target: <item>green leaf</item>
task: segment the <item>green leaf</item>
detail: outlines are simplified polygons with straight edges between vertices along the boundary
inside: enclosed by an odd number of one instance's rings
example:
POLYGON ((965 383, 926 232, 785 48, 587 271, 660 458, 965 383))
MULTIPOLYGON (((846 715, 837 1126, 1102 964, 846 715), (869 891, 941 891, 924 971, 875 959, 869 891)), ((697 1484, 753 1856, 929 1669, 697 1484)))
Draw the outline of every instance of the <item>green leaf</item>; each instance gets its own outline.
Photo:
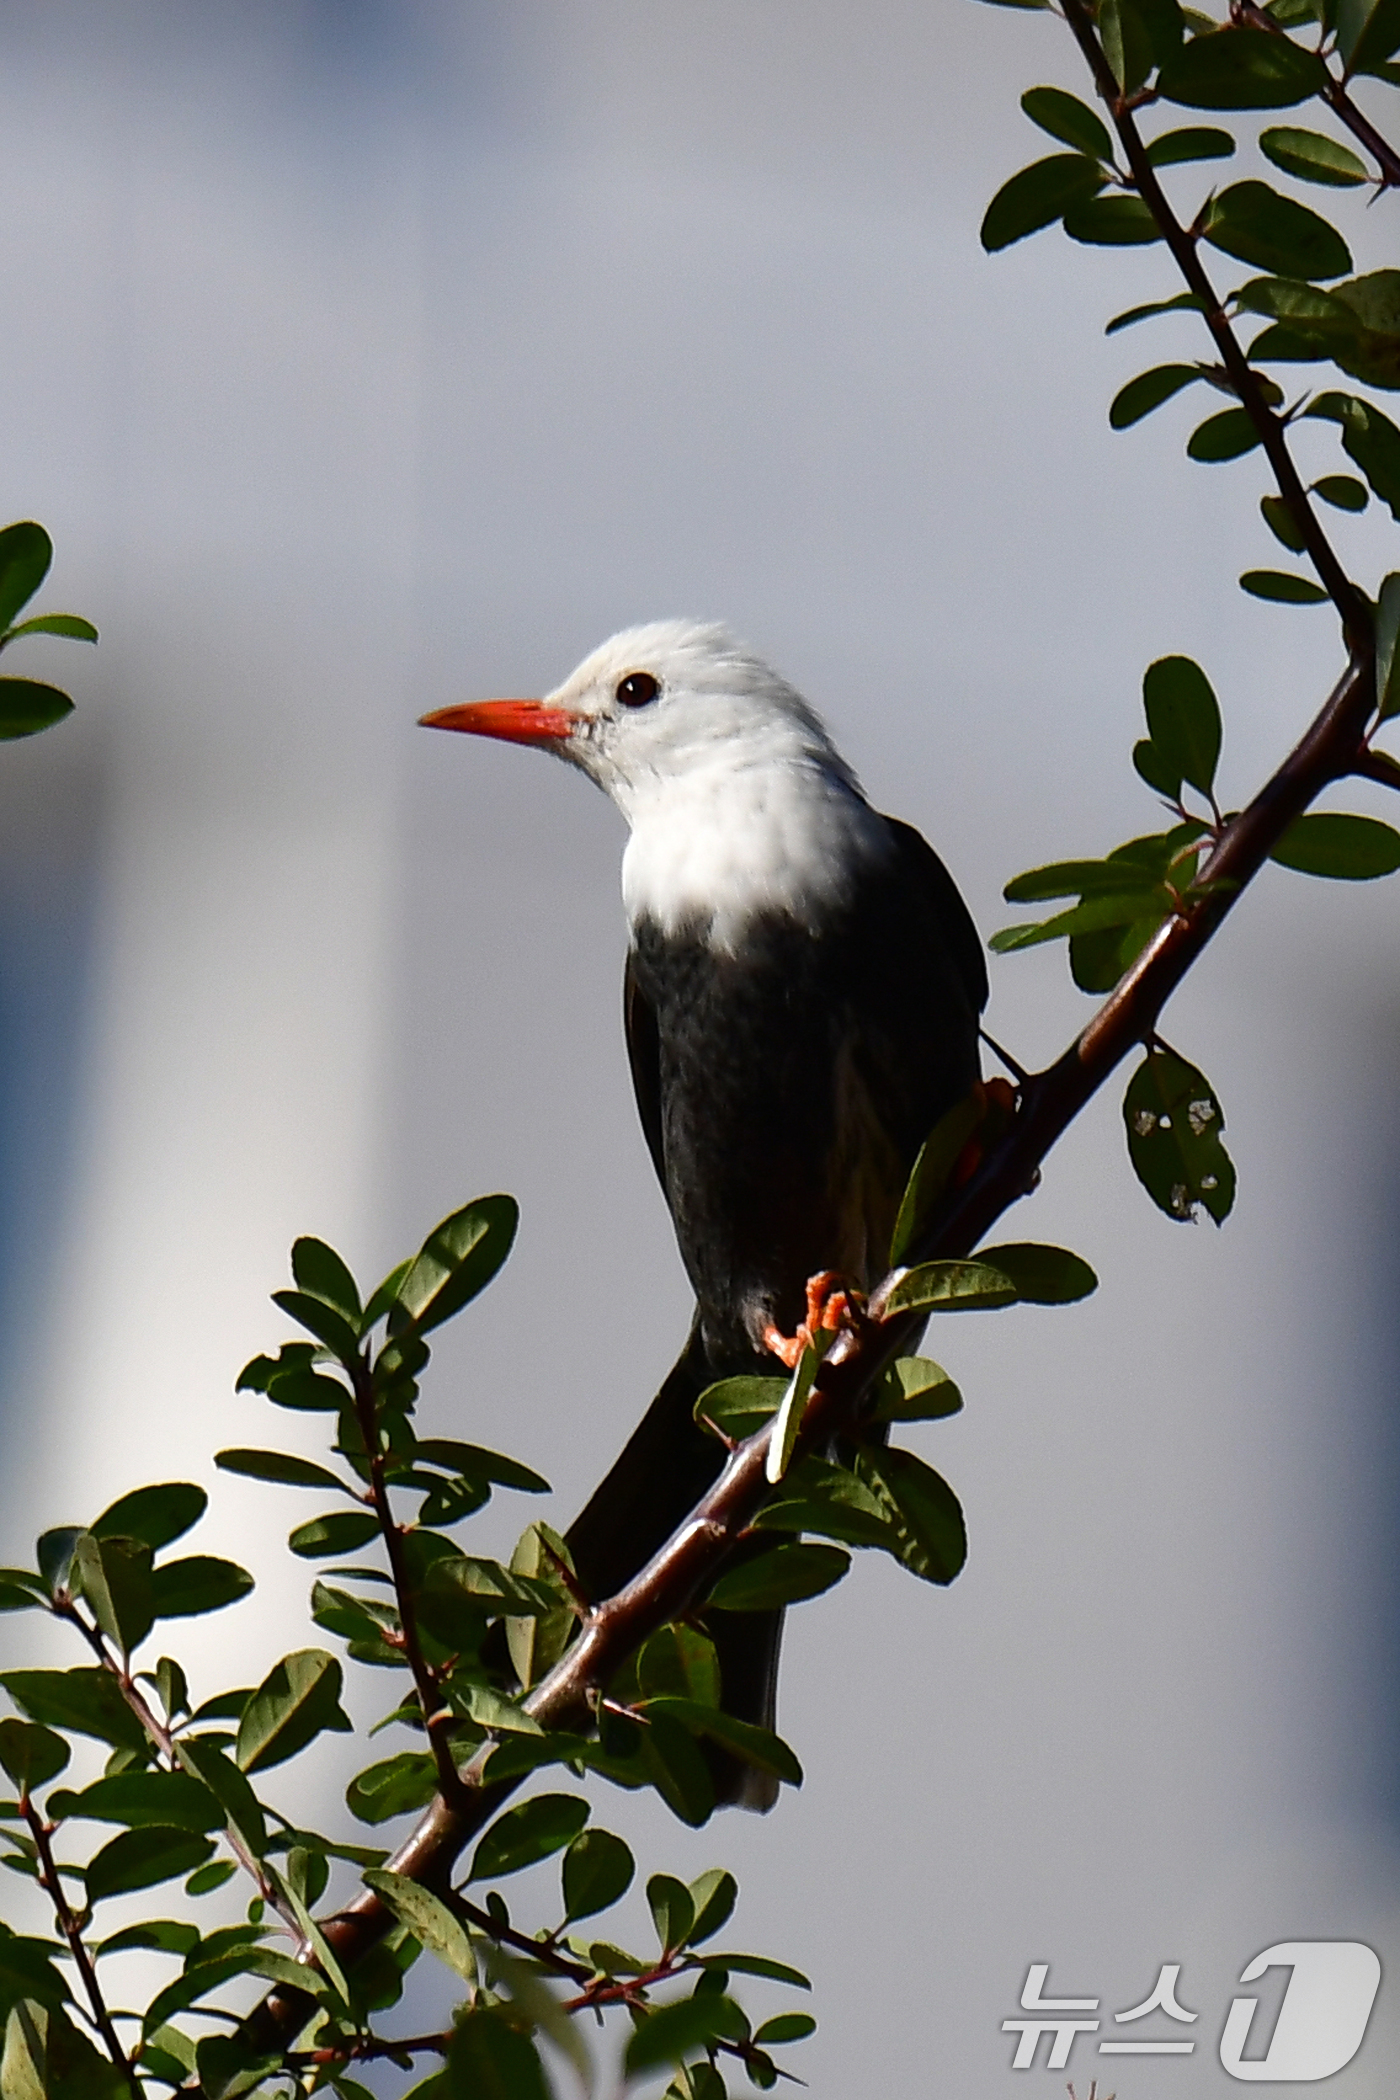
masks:
POLYGON ((964 1401, 958 1386, 936 1362, 919 1357, 903 1357, 895 1360, 882 1375, 875 1389, 871 1419, 878 1422, 943 1419, 961 1410, 964 1401))
POLYGON ((125 1537, 96 1538, 92 1533, 84 1533, 75 1544, 73 1565, 84 1595, 103 1634, 126 1654, 136 1647, 149 1631, 154 1617, 151 1548, 138 1539, 125 1537))
POLYGON ((1066 209, 1063 220, 1065 233, 1082 245, 1147 245, 1161 240, 1163 235, 1145 201, 1136 195, 1115 195, 1110 197, 1097 196, 1077 201, 1066 209))
POLYGON ((305 1558, 323 1558, 352 1552, 379 1534, 378 1518, 371 1511, 333 1511, 294 1528, 289 1535, 288 1544, 292 1553, 305 1558))
POLYGON ((966 1533, 961 1507, 955 1494, 940 1475, 909 1451, 866 1447, 856 1454, 855 1469, 859 1478, 879 1499, 886 1512, 894 1542, 891 1547, 894 1557, 921 1579, 943 1586, 953 1582, 966 1560, 966 1533))
POLYGON ((1336 421, 1342 428, 1344 448, 1365 477, 1373 492, 1389 506, 1395 519, 1400 523, 1400 431, 1375 405, 1360 398, 1331 391, 1316 398, 1303 413, 1307 416, 1336 421))
POLYGON ((945 1311, 967 1309, 993 1309, 1016 1302, 1015 1287, 1008 1278, 989 1265, 978 1260, 941 1260, 916 1267, 907 1272, 888 1295, 885 1307, 886 1316, 914 1310, 945 1311))
POLYGON ((1224 410, 1207 419, 1192 433, 1186 448, 1189 457, 1200 463, 1222 463, 1244 456, 1260 444, 1260 435, 1249 413, 1242 408, 1224 410))
POLYGON ((1291 552, 1302 555, 1306 550, 1305 542, 1288 505, 1281 497, 1266 495, 1260 498, 1261 514, 1275 538, 1291 552))
POLYGON ((719 1709, 692 1700, 668 1697, 649 1701, 644 1709, 651 1724, 662 1719, 674 1721, 693 1734, 710 1738, 730 1750, 752 1766, 791 1785, 800 1786, 803 1780, 802 1767, 788 1745, 771 1730, 741 1720, 719 1709))
POLYGON ((1240 587, 1250 595, 1273 602, 1310 605, 1326 602, 1327 592, 1309 579, 1284 572, 1253 570, 1242 573, 1239 579, 1240 587))
POLYGON ((139 1540, 155 1552, 186 1533, 204 1513, 209 1498, 201 1486, 189 1482, 170 1482, 138 1489, 112 1503, 90 1527, 96 1538, 125 1537, 139 1540))
MULTIPOLYGON (((1236 142, 1229 132, 1215 127, 1182 127, 1161 135, 1147 144, 1147 156, 1153 167, 1159 167, 1232 157, 1236 150, 1236 142)), ((1168 303, 1170 307, 1181 307, 1189 303, 1200 311, 1199 302, 1195 295, 1186 294, 1168 303)))
POLYGON ((396 1303, 408 1317, 411 1332, 420 1336, 450 1319, 490 1283, 510 1253, 518 1222, 518 1206, 510 1195, 498 1194, 480 1198, 444 1219, 431 1233, 399 1285, 396 1303))
POLYGON ((147 1743, 143 1727, 124 1699, 114 1675, 100 1668, 78 1668, 67 1670, 18 1670, 0 1673, 0 1682, 18 1706, 33 1720, 49 1726, 98 1738, 117 1748, 142 1750, 147 1743))
POLYGON ((273 1483, 329 1489, 355 1496, 355 1490, 323 1466, 293 1455, 259 1449, 231 1448, 215 1453, 215 1464, 225 1471, 273 1483))
POLYGON ((167 1952, 183 1958, 199 1945, 201 1936, 197 1926, 186 1921, 156 1920, 124 1928, 105 1939, 96 1947, 95 1952, 101 1956, 129 1949, 146 1949, 167 1952))
POLYGON ((1360 72, 1378 72, 1383 64, 1400 46, 1400 7, 1395 0, 1337 0, 1335 13, 1338 47, 1345 62, 1347 76, 1360 72))
POLYGON ((1316 55, 1287 38, 1232 25, 1188 40, 1161 69, 1156 86, 1164 99, 1187 107, 1224 110, 1279 108, 1296 105, 1322 92, 1328 81, 1327 69, 1316 55))
POLYGON ((733 1875, 726 1869, 711 1869, 696 1878, 689 1886, 694 1908, 694 1920, 686 1943, 692 1947, 700 1945, 728 1922, 737 1901, 738 1885, 733 1875))
POLYGON ((618 1902, 630 1886, 635 1874, 635 1860, 625 1841, 600 1827, 582 1830, 566 1849, 562 1866, 563 1898, 566 1918, 570 1923, 599 1913, 618 1902))
POLYGON ((157 1567, 152 1578, 153 1615, 158 1619, 202 1615, 229 1606, 253 1590, 254 1577, 236 1564, 214 1556, 189 1556, 157 1567))
POLYGON ((1069 959, 1073 981, 1083 991, 1100 994, 1112 989, 1145 948, 1162 922, 1161 917, 1139 920, 1126 927, 1112 928, 1076 935, 1069 941, 1069 959))
POLYGON ((707 1968, 724 1970, 731 1973, 755 1976, 807 1990, 811 1989, 811 1982, 801 1971, 765 1957, 727 1952, 712 1954, 702 1958, 707 1968))
POLYGON ((151 1886, 188 1873, 208 1859, 214 1848, 208 1838, 187 1829, 150 1826, 126 1830, 101 1848, 86 1869, 85 1878, 89 1902, 151 1886))
POLYGON ((303 1291, 282 1289, 271 1293, 272 1302, 315 1336, 343 1363, 349 1366, 357 1360, 359 1343, 356 1328, 345 1316, 319 1297, 303 1291))
POLYGON ((1348 475, 1323 476, 1312 484, 1312 491, 1330 505, 1349 513, 1362 513, 1369 503, 1369 494, 1363 483, 1348 475))
POLYGON ((470 1479, 503 1486, 526 1493, 548 1493, 551 1484, 541 1475, 519 1461, 485 1448, 451 1439, 418 1439, 414 1449, 414 1457, 442 1466, 470 1479))
POLYGON ((1146 671, 1143 682, 1144 709, 1151 740, 1170 771, 1208 797, 1213 788, 1222 743, 1222 724, 1218 700, 1205 674, 1191 658, 1174 654, 1157 660, 1146 671))
POLYGON ((1400 832, 1376 819, 1352 815, 1327 813, 1304 815, 1294 819, 1269 857, 1279 864, 1304 873, 1346 880, 1372 880, 1400 870, 1400 832))
POLYGON ((1124 1096, 1123 1109, 1130 1159, 1142 1185, 1167 1217, 1190 1222, 1199 1204, 1219 1225, 1229 1213, 1235 1196, 1236 1173, 1220 1138, 1225 1123, 1216 1095, 1203 1074, 1165 1046, 1153 1046, 1133 1076, 1124 1096))
POLYGON ((67 1766, 71 1753, 63 1737, 42 1726, 10 1718, 0 1720, 0 1763, 23 1798, 53 1778, 67 1766))
POLYGON ((99 638, 97 628, 81 617, 62 613, 54 613, 33 618, 0 634, 0 647, 17 639, 34 635, 48 635, 96 643, 99 638))
POLYGON ((1234 184, 1213 199, 1206 216, 1203 236, 1224 253, 1276 275, 1312 280, 1345 276, 1352 268, 1351 254, 1340 234, 1314 211, 1255 179, 1234 184))
POLYGON ((1370 179, 1365 165, 1348 147, 1313 131, 1289 127, 1272 127, 1260 132, 1259 145, 1266 157, 1287 174, 1322 185, 1344 187, 1364 184, 1370 179))
POLYGON ((821 1360, 832 1336, 824 1332, 815 1336, 803 1350, 793 1370, 772 1427, 765 1463, 765 1476, 773 1484, 782 1479, 790 1466, 800 1435, 802 1424, 821 1360))
POLYGON ((749 2025, 733 2002, 723 1995, 708 1992, 676 2000, 649 2012, 629 2038, 623 2060, 628 2078, 636 2078, 661 2067, 676 2064, 720 2038, 746 2040, 749 2025))
POLYGON ((1195 293, 1184 293, 1164 301, 1151 302, 1128 309, 1116 316, 1106 325, 1105 334, 1111 336, 1143 320, 1171 313, 1187 311, 1202 312, 1203 308, 1200 298, 1195 293))
POLYGON ((0 2066, 0 2091, 6 2100, 130 2100, 131 2083, 123 2072, 69 2021, 58 2005, 34 2002, 43 1993, 33 1993, 12 2004, 5 2032, 3 2062, 0 2066))
POLYGON ((176 1739, 176 1753, 184 1769, 203 1784, 219 1804, 228 1823, 255 1858, 262 1858, 268 1849, 268 1836, 261 1806, 246 1776, 213 1739, 186 1734, 176 1739))
POLYGON ((1105 161, 1112 161, 1113 147, 1107 128, 1093 110, 1075 96, 1055 87, 1039 86, 1026 91, 1021 98, 1021 108, 1029 118, 1052 137, 1084 154, 1105 161))
POLYGON ((673 1877, 663 1874, 652 1874, 646 1885, 648 1905, 663 1955, 672 1954, 686 1945, 694 1920, 694 1905, 688 1887, 673 1877))
POLYGON ((32 521, 14 523, 0 531, 0 631, 10 629, 17 611, 38 591, 51 566, 53 549, 49 535, 42 526, 32 521))
POLYGON ((942 1116, 919 1151, 902 1198, 892 1239, 889 1259, 892 1266, 900 1262, 947 1188, 960 1158, 986 1117, 986 1103, 981 1088, 974 1088, 942 1116))
POLYGON ((1101 893, 1117 899, 1134 880, 1138 883, 1145 899, 1155 898, 1160 879, 1158 870, 1146 867, 1138 878, 1121 861, 1110 859, 1094 861, 1073 861, 1050 864, 1024 872, 1005 884, 1003 895, 1008 902, 1037 902, 1069 896, 1086 897, 1101 893))
POLYGON ((117 1773, 101 1778, 79 1792, 50 1796, 49 1813, 66 1819, 79 1818, 137 1826, 156 1826, 205 1833, 222 1828, 225 1818, 220 1804, 201 1781, 182 1772, 142 1771, 117 1773))
POLYGON ((1078 1302, 1097 1289, 1097 1278, 1091 1267, 1077 1255, 1056 1246, 1033 1243, 1007 1243, 979 1250, 979 1258, 1010 1280, 1021 1303, 1051 1305, 1078 1302))
POLYGON ((363 1876, 367 1885, 378 1892, 392 1911, 426 1950, 442 1961, 460 1977, 475 1982, 476 1963, 468 1933, 462 1924, 437 1894, 409 1877, 386 1870, 369 1870, 363 1876))
POLYGON ((851 1556, 835 1546, 815 1544, 784 1544, 753 1556, 723 1572, 708 1595, 709 1607, 730 1611, 768 1610, 823 1594, 847 1573, 851 1556))
POLYGON ((73 702, 67 694, 48 684, 21 678, 0 678, 0 739, 14 740, 35 734, 55 724, 73 711, 73 702))
POLYGON ((1182 786, 1182 777, 1180 772, 1150 739, 1141 739, 1133 746, 1132 759, 1134 768, 1147 785, 1174 802, 1179 798, 1182 786))
POLYGON ((245 1773, 269 1768, 292 1757, 324 1730, 350 1731, 352 1724, 339 1705, 343 1671, 339 1662, 325 1650, 311 1649, 290 1653, 275 1666, 248 1702, 239 1725, 235 1752, 238 1765, 245 1773))
POLYGON ((1110 426, 1116 430, 1127 429, 1187 386, 1201 379, 1203 375, 1198 366, 1178 363, 1160 366, 1139 375, 1125 385, 1114 398, 1109 411, 1110 426))
POLYGON ((305 1236, 294 1241, 291 1257, 293 1277, 300 1291, 323 1301, 340 1313, 348 1324, 358 1330, 362 1312, 358 1290, 353 1277, 343 1260, 329 1245, 315 1237, 305 1236))
POLYGON ((776 1377, 740 1376, 720 1381, 704 1390, 695 1404, 694 1417, 702 1425, 711 1422, 735 1442, 743 1441, 766 1425, 777 1411, 787 1389, 788 1380, 776 1377))
POLYGON ((573 1557, 566 1540, 549 1526, 537 1521, 525 1529, 512 1552, 510 1571, 544 1583, 558 1595, 558 1607, 553 1613, 538 1613, 506 1618, 507 1647, 522 1688, 527 1691, 560 1660, 578 1622, 570 1594, 561 1579, 560 1566, 574 1572, 573 1557))
POLYGON ((665 1696, 693 1699, 709 1707, 718 1707, 722 1697, 721 1674, 714 1643, 694 1626, 678 1624, 662 1627, 643 1644, 637 1655, 635 1665, 640 1696, 650 1699, 665 1696))
POLYGON ((498 1879, 519 1871, 564 1849, 578 1836, 589 1816, 589 1803, 574 1795, 542 1794, 503 1812, 487 1830, 475 1848, 467 1882, 498 1879))
POLYGON ((256 1945, 244 1945, 216 1960, 191 1962, 184 1972, 158 1993, 146 2009, 143 2025, 145 2033, 155 2034, 169 2018, 240 1976, 257 1976, 312 1995, 325 1995, 326 1979, 311 1965, 296 1963, 276 1950, 256 1945))
POLYGON ((1131 0, 1099 0, 1095 20, 1104 54, 1120 90, 1125 94, 1131 94, 1144 83, 1153 68, 1154 60, 1152 42, 1141 14, 1131 0))
POLYGON ((1068 207, 1097 193, 1107 178, 1094 159, 1078 153, 1051 155, 1017 172, 994 196, 981 223, 980 238, 985 251, 993 254, 1061 218, 1068 207))
POLYGON ((1391 573, 1383 581, 1378 595, 1376 625, 1378 722, 1383 722, 1400 712, 1400 650, 1396 647, 1400 634, 1400 574, 1391 573))
POLYGON ((551 2100, 537 2048, 533 2041, 513 2028, 499 2011, 488 2008, 469 2011, 458 2020, 447 2056, 443 2090, 434 2100, 454 2100, 454 2096, 476 2100, 551 2100))
POLYGON ((434 1798, 438 1785, 436 1762, 430 1754, 423 1752, 403 1752, 368 1768, 351 1781, 346 1791, 347 1806, 358 1819, 372 1825, 381 1823, 398 1815, 423 1808, 434 1798))
POLYGON ((759 2027, 754 2036, 755 2044, 767 2047, 798 2041, 807 2038, 816 2030, 817 2022, 810 2014, 795 2012, 776 2016, 766 2021, 759 2027))
POLYGON ((783 1496, 763 1507, 753 1520, 753 1528, 762 1531, 813 1532, 851 1545, 885 1547, 889 1546, 882 1506, 845 1466, 809 1453, 788 1477, 783 1496))

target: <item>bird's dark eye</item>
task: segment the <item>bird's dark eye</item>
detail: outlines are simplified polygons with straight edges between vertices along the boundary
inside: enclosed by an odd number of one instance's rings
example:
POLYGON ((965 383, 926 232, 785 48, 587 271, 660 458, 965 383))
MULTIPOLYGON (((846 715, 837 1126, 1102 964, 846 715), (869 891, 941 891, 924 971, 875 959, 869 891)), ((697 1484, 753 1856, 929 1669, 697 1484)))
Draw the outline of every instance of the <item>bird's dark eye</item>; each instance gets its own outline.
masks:
POLYGON ((645 706, 658 696, 660 689, 657 679, 648 672, 635 672, 621 678, 615 690, 615 697, 623 705, 633 708, 645 706))

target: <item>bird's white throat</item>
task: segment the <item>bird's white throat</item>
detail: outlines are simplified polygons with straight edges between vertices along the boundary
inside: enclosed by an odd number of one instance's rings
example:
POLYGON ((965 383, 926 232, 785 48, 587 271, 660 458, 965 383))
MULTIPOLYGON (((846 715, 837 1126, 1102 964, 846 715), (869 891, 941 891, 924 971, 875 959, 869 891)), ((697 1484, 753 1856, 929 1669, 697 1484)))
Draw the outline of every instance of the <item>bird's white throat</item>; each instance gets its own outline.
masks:
POLYGON ((888 826, 849 782, 812 755, 737 768, 719 755, 713 765, 692 766, 673 778, 654 778, 628 799, 632 831, 622 862, 623 899, 631 929, 649 920, 665 935, 696 933, 714 948, 734 952, 755 917, 782 915, 813 926, 849 902, 861 873, 892 851, 888 826))

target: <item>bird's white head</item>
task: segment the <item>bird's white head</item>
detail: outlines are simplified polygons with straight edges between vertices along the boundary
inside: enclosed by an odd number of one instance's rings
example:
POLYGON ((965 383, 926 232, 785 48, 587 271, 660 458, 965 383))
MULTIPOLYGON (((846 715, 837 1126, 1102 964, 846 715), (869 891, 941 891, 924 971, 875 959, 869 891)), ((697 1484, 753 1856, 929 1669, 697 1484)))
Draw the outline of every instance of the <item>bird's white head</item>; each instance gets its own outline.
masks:
POLYGON ((583 770, 610 796, 632 828, 623 868, 624 897, 633 926, 648 918, 670 934, 694 927, 717 945, 732 947, 756 911, 807 918, 842 901, 860 864, 889 850, 885 824, 864 801, 858 782, 815 713, 792 687, 720 625, 670 619, 624 630, 600 645, 545 699, 490 701, 446 708, 422 718, 427 725, 539 745, 583 770))

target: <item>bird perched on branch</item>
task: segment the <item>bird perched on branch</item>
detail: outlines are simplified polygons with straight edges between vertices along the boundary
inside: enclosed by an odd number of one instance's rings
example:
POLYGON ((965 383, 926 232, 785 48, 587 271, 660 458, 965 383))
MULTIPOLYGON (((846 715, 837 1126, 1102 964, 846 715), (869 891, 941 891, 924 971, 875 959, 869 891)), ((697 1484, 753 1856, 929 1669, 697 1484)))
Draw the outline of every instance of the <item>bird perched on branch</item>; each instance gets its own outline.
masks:
MULTIPOLYGON (((568 1535, 580 1582, 595 1600, 616 1593, 670 1536, 721 1470, 723 1450, 693 1422, 694 1401, 710 1382, 795 1360, 809 1308, 808 1280, 831 1273, 861 1291, 883 1274, 901 1196, 923 1138, 978 1079, 978 1017, 988 992, 980 940, 950 875, 917 831, 874 810, 817 716, 790 685, 719 626, 674 620, 628 629, 602 644, 550 696, 451 706, 424 717, 426 725, 539 746, 577 766, 610 796, 630 826, 621 885, 631 938, 624 984, 626 1036, 640 1118, 697 1302, 688 1345, 627 1446, 568 1535)), ((780 1614, 740 1614, 715 1627, 727 1711, 772 1727, 780 1614)), ((766 1808, 774 1791, 764 1775, 732 1763, 718 1774, 719 1797, 766 1808)))

